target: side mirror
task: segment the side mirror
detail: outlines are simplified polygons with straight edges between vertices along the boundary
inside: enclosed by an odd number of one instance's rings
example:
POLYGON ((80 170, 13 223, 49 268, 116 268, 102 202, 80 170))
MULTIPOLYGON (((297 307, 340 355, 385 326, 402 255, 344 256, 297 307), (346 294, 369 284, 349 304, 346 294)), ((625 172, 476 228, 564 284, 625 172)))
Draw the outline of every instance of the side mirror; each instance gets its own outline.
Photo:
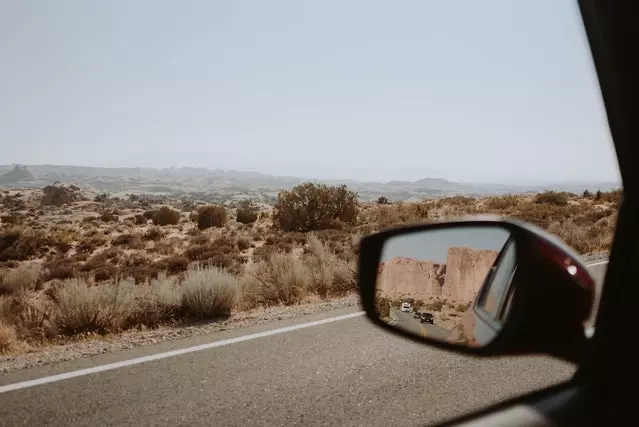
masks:
POLYGON ((367 315, 374 323, 387 330, 436 347, 479 356, 546 354, 571 362, 578 362, 587 343, 586 326, 594 303, 595 283, 579 255, 554 236, 530 224, 493 217, 405 227, 365 236, 361 241, 359 263, 360 292, 367 315))

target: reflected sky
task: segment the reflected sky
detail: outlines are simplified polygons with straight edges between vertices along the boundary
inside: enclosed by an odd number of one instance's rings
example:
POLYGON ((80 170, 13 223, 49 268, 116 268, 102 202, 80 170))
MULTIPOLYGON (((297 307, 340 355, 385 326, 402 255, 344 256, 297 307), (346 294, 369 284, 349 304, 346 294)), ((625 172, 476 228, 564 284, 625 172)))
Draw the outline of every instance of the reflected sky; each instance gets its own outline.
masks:
POLYGON ((387 241, 382 251, 381 261, 383 262, 399 256, 442 263, 446 261, 448 248, 458 246, 500 251, 509 237, 510 232, 501 227, 492 226, 470 227, 430 230, 395 236, 387 241))

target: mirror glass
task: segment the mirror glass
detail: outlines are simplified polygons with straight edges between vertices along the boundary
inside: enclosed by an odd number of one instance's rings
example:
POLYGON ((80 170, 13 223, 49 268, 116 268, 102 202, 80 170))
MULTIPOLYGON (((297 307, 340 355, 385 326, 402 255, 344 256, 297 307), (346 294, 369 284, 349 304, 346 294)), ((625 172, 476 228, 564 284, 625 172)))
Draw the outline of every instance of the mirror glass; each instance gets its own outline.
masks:
POLYGON ((517 264, 516 242, 507 229, 493 225, 477 225, 406 232, 389 238, 383 247, 377 276, 376 303, 378 314, 388 324, 414 335, 474 347, 487 345, 500 330, 507 316, 514 289, 513 285, 517 264))

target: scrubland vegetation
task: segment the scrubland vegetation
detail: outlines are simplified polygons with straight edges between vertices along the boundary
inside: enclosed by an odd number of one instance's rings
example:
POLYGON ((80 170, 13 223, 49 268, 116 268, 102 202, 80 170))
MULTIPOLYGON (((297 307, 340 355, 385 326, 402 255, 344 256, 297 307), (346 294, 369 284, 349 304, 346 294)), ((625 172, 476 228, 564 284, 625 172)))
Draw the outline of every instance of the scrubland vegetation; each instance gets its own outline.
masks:
POLYGON ((213 205, 166 200, 161 203, 135 194, 126 199, 112 198, 105 194, 53 204, 44 203, 39 190, 7 191, 0 193, 0 353, 21 351, 30 347, 98 334, 107 334, 134 328, 145 328, 227 317, 234 312, 277 305, 293 305, 316 299, 331 299, 357 291, 356 261, 359 238, 366 234, 402 224, 435 221, 461 215, 495 214, 527 220, 557 235, 582 254, 608 250, 614 228, 620 191, 576 194, 549 192, 526 196, 516 195, 483 198, 455 197, 426 200, 418 203, 394 203, 384 198, 373 204, 358 204, 357 195, 344 186, 332 187, 308 183, 280 193, 274 206, 244 202, 213 205))

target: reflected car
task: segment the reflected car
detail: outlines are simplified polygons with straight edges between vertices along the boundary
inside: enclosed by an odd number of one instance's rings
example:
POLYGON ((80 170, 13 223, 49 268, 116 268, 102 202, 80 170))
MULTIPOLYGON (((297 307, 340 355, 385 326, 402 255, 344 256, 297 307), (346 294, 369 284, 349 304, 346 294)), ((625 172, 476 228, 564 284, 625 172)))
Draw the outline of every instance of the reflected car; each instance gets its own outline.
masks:
POLYGON ((432 313, 422 313, 420 317, 420 319, 421 323, 425 323, 434 324, 434 318, 432 313))

